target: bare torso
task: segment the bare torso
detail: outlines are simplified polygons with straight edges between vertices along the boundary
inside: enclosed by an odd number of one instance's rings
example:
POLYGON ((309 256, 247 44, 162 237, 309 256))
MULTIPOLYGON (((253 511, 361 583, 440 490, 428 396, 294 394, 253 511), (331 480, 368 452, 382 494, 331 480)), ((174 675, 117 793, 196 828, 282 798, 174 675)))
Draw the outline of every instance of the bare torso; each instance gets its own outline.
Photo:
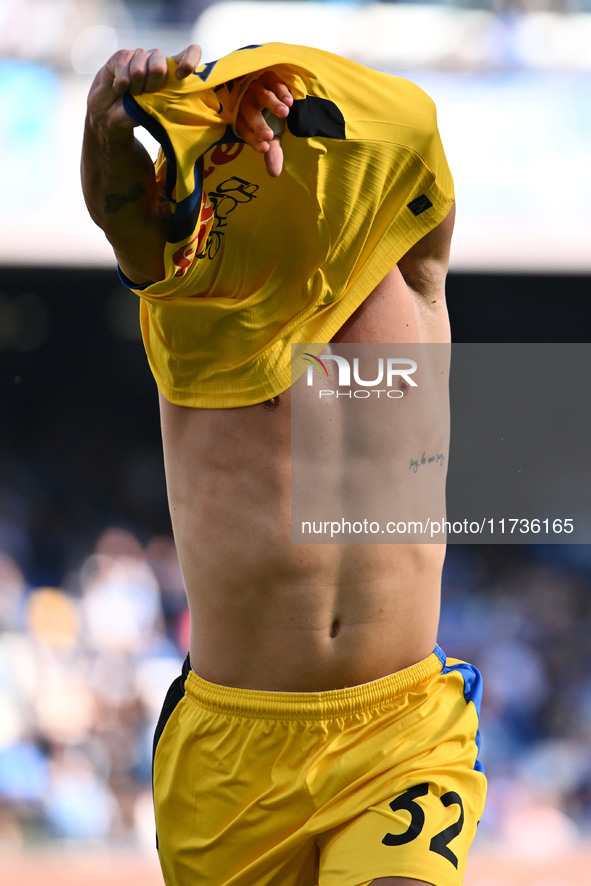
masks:
MULTIPOLYGON (((367 682, 411 665, 431 653, 436 640, 443 548, 442 544, 291 544, 290 391, 279 396, 279 402, 234 409, 205 410, 174 406, 161 397, 161 418, 170 509, 190 607, 192 629, 190 647, 193 669, 212 682, 245 688, 292 691, 319 691, 367 682)), ((422 294, 408 287, 398 268, 394 268, 340 331, 335 340, 342 342, 448 342, 449 330, 442 285, 436 298, 428 285, 422 294)), ((447 378, 432 379, 446 403, 447 378)))
MULTIPOLYGON (((272 690, 315 691, 363 683, 406 667, 430 654, 437 632, 443 545, 430 544, 292 544, 290 391, 282 393, 274 410, 263 404, 236 409, 214 410, 179 407, 161 399, 162 432, 170 508, 192 619, 190 650, 193 669, 211 681, 232 686, 272 690)), ((132 95, 157 91, 168 83, 168 62, 160 50, 118 50, 96 75, 89 93, 81 169, 84 194, 90 214, 112 243, 122 272, 139 285, 164 278, 164 250, 169 234, 171 209, 155 176, 152 159, 133 135, 134 122, 126 112, 122 97, 128 88, 132 95)), ((449 342, 449 328, 443 293, 454 217, 451 210, 447 218, 423 237, 409 250, 335 337, 338 342, 414 343, 449 342)), ((284 162, 281 144, 267 125, 264 110, 285 118, 294 100, 279 76, 270 83, 263 75, 251 82, 240 103, 236 125, 247 145, 263 155, 267 172, 275 178, 284 162)), ((419 395, 402 408, 415 420, 402 424, 388 452, 400 460, 421 452, 423 446, 446 447, 447 374, 426 359, 421 390, 431 390, 433 410, 426 410, 419 395)), ((191 77, 201 60, 200 48, 192 44, 174 57, 177 79, 191 77)), ((343 473, 343 442, 338 419, 326 449, 332 457, 331 474, 343 473)), ((419 498, 429 485, 423 472, 413 488, 407 469, 401 497, 404 504, 417 489, 419 498)), ((381 445, 369 424, 362 438, 366 463, 381 445)))

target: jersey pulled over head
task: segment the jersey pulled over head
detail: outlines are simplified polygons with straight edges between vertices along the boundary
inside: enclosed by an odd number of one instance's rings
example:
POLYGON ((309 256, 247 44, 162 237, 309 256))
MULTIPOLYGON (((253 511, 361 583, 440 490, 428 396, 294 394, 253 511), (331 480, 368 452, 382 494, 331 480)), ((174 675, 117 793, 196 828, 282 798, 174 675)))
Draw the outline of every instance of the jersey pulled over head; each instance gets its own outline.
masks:
POLYGON ((381 73, 329 53, 309 48, 276 43, 242 49, 201 66, 185 80, 169 76, 167 86, 158 92, 124 97, 126 111, 162 145, 155 171, 174 212, 164 253, 165 277, 141 288, 123 279, 141 298, 141 329, 148 358, 161 393, 174 404, 198 407, 235 407, 257 403, 278 395, 291 385, 292 343, 327 343, 400 258, 420 239, 444 219, 453 203, 453 183, 438 133, 434 103, 419 87, 404 79, 381 73), (278 74, 295 97, 281 136, 285 168, 277 179, 267 175, 262 156, 245 145, 234 130, 241 99, 251 81, 270 69, 278 74))

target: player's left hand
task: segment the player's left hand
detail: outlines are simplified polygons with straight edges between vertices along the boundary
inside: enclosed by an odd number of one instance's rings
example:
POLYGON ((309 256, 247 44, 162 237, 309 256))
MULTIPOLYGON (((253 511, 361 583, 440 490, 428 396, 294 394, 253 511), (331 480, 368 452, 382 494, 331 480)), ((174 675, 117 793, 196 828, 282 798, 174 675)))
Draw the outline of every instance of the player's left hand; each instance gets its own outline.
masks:
POLYGON ((256 151, 264 154, 266 169, 271 176, 276 177, 281 173, 283 165, 283 154, 280 143, 280 136, 275 134, 265 119, 264 112, 269 111, 281 120, 286 118, 293 103, 293 98, 287 86, 275 72, 267 71, 251 83, 241 101, 236 124, 237 132, 244 141, 256 151))

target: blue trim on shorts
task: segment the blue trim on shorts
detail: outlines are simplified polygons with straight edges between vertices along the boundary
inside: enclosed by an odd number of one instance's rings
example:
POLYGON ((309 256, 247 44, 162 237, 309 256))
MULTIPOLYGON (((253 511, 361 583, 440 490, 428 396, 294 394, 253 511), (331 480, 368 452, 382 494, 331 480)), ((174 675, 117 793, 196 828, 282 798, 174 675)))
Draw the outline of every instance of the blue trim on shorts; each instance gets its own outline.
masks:
MULTIPOLYGON (((465 662, 459 662, 453 665, 447 665, 447 657, 445 652, 436 644, 434 652, 441 662, 442 666, 442 675, 456 671, 462 675, 464 682, 464 697, 467 704, 471 702, 474 704, 478 717, 480 717, 483 687, 482 677, 479 671, 475 666, 465 662)), ((474 765, 474 769, 484 773, 484 767, 478 758, 481 748, 481 741, 480 728, 478 728, 476 735, 477 757, 474 765)))

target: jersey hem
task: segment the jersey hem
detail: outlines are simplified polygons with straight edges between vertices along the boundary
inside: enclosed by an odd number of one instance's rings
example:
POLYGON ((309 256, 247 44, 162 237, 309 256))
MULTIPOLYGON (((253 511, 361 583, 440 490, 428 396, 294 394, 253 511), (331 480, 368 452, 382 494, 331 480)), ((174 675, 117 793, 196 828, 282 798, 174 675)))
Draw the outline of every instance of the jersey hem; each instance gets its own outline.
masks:
MULTIPOLYGON (((330 314, 322 328, 322 336, 317 334, 305 339, 305 343, 326 345, 397 263, 417 242, 445 219, 454 201, 453 197, 447 196, 434 184, 430 190, 437 189, 438 195, 443 202, 434 207, 437 211, 423 227, 419 222, 399 238, 398 231, 384 237, 358 276, 354 289, 350 290, 345 299, 331 306, 330 314)), ((291 363, 285 368, 280 368, 271 376, 260 379, 257 384, 237 389, 235 378, 231 389, 222 384, 215 390, 195 392, 169 385, 165 381, 158 367, 148 353, 148 360, 158 388, 166 400, 175 405, 203 408, 234 408, 258 404, 287 391, 303 373, 306 367, 302 364, 302 369, 293 373, 291 363)), ((286 346, 300 343, 293 338, 286 346)))

